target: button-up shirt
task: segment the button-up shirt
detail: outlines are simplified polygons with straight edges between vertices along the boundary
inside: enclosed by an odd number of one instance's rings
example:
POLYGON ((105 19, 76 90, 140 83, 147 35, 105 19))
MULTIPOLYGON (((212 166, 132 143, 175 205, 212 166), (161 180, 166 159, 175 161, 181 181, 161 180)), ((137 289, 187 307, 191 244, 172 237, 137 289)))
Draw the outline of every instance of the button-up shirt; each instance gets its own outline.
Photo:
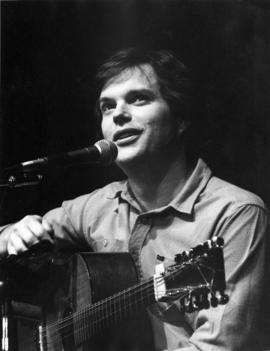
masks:
POLYGON ((148 308, 153 328, 156 350, 209 351, 248 351, 267 350, 263 347, 264 337, 263 327, 267 327, 267 321, 261 321, 266 315, 267 300, 263 299, 266 289, 266 243, 267 213, 263 200, 251 193, 213 176, 206 164, 200 159, 180 192, 168 205, 147 212, 142 210, 131 191, 127 181, 114 182, 100 189, 71 201, 65 201, 62 206, 49 212, 46 217, 54 227, 56 239, 59 245, 70 243, 84 249, 88 247, 97 252, 130 252, 134 260, 141 279, 148 278, 154 274, 155 267, 158 262, 157 255, 165 257, 165 264, 173 263, 175 255, 191 248, 215 236, 222 237, 225 241, 224 252, 226 283, 229 302, 224 305, 187 314, 181 313, 178 301, 170 303, 158 303, 148 308))

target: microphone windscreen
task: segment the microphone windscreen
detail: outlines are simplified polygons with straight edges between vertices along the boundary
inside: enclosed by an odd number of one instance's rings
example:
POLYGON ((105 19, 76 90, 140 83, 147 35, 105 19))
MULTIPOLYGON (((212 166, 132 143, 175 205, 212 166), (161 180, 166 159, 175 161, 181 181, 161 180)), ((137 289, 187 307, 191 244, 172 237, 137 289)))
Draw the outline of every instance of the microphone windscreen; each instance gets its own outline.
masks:
POLYGON ((103 139, 95 143, 94 146, 97 147, 100 153, 100 163, 104 165, 109 165, 113 163, 117 157, 118 151, 116 144, 110 141, 103 139))

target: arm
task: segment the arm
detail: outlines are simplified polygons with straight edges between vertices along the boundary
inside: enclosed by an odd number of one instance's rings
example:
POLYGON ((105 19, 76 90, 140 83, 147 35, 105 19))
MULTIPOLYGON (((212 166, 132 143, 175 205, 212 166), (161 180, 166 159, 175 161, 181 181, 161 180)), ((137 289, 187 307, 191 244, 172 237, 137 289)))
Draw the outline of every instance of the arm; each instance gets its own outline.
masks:
POLYGON ((266 275, 266 249, 267 215, 265 210, 256 206, 251 205, 241 207, 231 216, 230 216, 218 231, 218 235, 222 236, 225 241, 224 253, 227 288, 227 292, 229 296, 229 301, 227 305, 200 311, 195 319, 193 324, 194 332, 191 336, 189 342, 189 346, 180 349, 183 351, 234 351, 238 350, 253 351, 263 350, 263 333, 261 321, 262 317, 266 312, 269 301, 263 298, 266 282, 270 280, 266 275))
POLYGON ((55 243, 60 248, 73 246, 73 248, 82 249, 89 248, 89 243, 86 238, 87 229, 83 225, 87 217, 86 225, 88 226, 91 209, 95 207, 96 199, 89 206, 88 203, 97 191, 95 191, 90 194, 84 195, 72 201, 65 201, 61 207, 54 209, 50 211, 42 217, 35 215, 27 216, 17 223, 5 226, 0 229, 0 258, 8 254, 17 254, 26 250, 33 245, 45 240, 55 243))
POLYGON ((35 215, 30 215, 23 218, 23 219, 16 223, 8 225, 2 228, 0 234, 0 257, 3 257, 9 254, 17 254, 21 252, 25 251, 31 246, 41 241, 46 240, 53 242, 52 235, 52 228, 48 221, 39 216, 35 215))

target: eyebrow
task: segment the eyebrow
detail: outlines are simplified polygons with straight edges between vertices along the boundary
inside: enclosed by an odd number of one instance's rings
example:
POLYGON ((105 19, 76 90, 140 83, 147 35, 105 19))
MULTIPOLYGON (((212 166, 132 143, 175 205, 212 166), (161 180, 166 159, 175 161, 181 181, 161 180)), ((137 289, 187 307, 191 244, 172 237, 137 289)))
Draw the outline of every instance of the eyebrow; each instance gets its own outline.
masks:
MULTIPOLYGON (((133 89, 128 91, 125 95, 125 97, 131 96, 139 93, 141 94, 145 94, 153 96, 154 94, 155 93, 151 90, 146 88, 141 88, 143 89, 133 89)), ((101 104, 101 103, 114 100, 114 98, 106 97, 106 96, 99 99, 99 104, 101 104)))

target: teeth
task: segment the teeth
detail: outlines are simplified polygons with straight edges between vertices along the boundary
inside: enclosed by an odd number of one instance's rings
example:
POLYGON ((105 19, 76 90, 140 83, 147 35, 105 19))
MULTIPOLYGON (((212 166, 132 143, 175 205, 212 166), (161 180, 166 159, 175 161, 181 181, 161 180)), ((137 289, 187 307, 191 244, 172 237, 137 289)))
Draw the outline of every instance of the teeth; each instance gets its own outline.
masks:
POLYGON ((118 139, 123 139, 130 136, 135 135, 130 133, 126 133, 124 134, 123 134, 119 136, 118 135, 118 139))
POLYGON ((134 135, 137 135, 139 132, 135 130, 134 131, 126 130, 128 131, 124 131, 120 133, 116 136, 115 140, 119 140, 124 139, 128 137, 130 137, 134 135))

